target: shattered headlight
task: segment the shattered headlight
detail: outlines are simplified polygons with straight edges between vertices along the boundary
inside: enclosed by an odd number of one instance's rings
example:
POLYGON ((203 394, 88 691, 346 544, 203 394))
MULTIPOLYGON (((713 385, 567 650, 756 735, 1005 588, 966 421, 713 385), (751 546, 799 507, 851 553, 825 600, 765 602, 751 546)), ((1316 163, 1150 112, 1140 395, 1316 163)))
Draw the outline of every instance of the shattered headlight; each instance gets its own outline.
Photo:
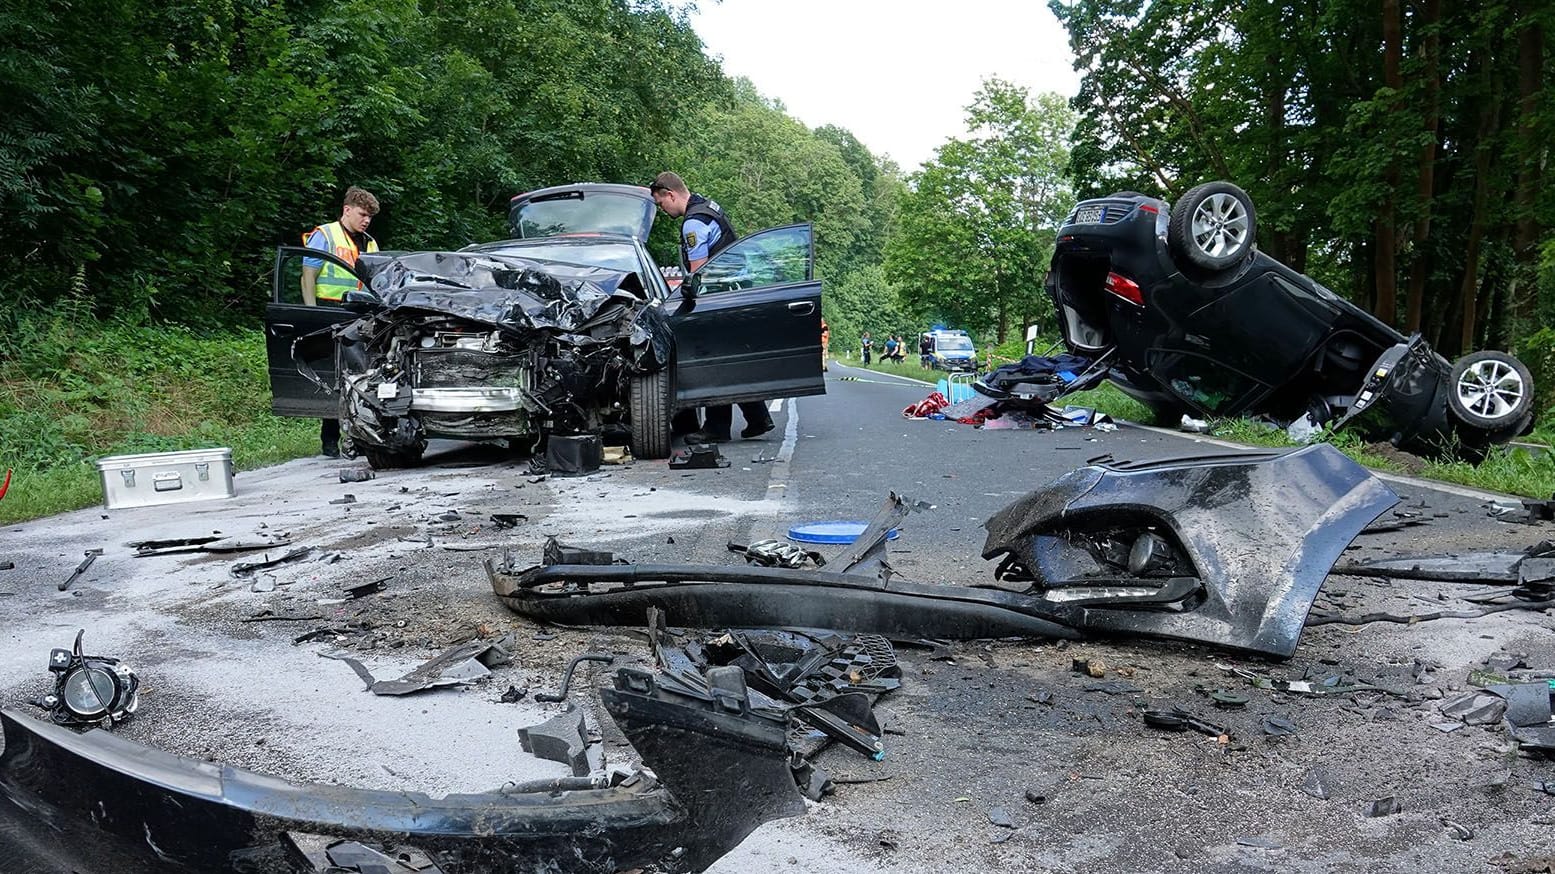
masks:
POLYGON ((57 648, 51 651, 48 668, 56 677, 55 692, 32 703, 50 711, 53 721, 62 725, 88 725, 107 720, 110 725, 128 718, 138 708, 138 678, 125 664, 114 658, 82 655, 82 643, 84 632, 79 630, 72 650, 57 648))

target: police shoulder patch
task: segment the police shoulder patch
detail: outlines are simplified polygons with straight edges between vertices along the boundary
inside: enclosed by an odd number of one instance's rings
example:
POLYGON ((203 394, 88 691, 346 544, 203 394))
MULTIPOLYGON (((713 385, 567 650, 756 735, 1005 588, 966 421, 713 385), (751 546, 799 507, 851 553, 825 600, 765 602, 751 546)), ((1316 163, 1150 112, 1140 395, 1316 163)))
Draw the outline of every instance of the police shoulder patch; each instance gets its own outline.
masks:
POLYGON ((693 231, 687 231, 684 238, 687 248, 695 248, 697 245, 697 234, 693 231))

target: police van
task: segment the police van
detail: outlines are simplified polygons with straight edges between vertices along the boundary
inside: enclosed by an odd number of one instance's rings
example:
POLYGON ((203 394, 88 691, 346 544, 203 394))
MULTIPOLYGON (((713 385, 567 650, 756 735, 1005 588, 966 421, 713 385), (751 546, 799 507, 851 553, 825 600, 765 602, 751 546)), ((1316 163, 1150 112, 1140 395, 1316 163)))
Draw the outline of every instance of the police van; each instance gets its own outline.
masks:
POLYGON ((924 333, 923 338, 928 341, 929 362, 934 369, 950 371, 975 371, 977 367, 976 351, 969 335, 963 330, 951 330, 937 329, 924 333))

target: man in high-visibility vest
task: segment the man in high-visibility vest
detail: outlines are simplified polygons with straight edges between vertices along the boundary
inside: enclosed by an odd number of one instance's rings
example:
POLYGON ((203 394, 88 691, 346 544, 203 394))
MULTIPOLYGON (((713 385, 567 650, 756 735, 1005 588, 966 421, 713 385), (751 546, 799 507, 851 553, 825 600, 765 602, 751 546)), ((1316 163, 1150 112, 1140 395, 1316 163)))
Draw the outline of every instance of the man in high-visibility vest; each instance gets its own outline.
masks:
MULTIPOLYGON (((380 251, 376 242, 366 231, 379 209, 377 198, 366 190, 353 186, 346 191, 341 218, 337 222, 321 225, 303 235, 304 246, 327 252, 354 266, 360 254, 380 251)), ((346 291, 358 288, 360 284, 350 273, 323 259, 304 258, 303 262, 302 291, 305 305, 313 306, 319 300, 341 301, 346 291)))
MULTIPOLYGON (((380 210, 376 196, 361 188, 352 185, 345 193, 341 217, 338 221, 318 226, 303 235, 304 245, 328 253, 353 267, 361 253, 379 252, 377 243, 366 231, 373 217, 380 210)), ((347 291, 358 288, 361 284, 350 272, 322 258, 304 258, 301 285, 304 304, 314 307, 320 301, 340 302, 347 291)), ((339 457, 339 420, 331 418, 322 420, 320 434, 323 456, 339 457)))

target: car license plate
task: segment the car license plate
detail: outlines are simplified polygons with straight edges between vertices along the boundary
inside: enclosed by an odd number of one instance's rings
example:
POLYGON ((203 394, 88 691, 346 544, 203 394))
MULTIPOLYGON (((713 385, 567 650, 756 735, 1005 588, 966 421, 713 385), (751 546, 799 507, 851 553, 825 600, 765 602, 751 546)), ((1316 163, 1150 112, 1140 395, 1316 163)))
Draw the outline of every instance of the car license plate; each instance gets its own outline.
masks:
POLYGON ((1082 206, 1077 211, 1073 223, 1080 224, 1100 223, 1102 220, 1104 209, 1101 205, 1082 206))

